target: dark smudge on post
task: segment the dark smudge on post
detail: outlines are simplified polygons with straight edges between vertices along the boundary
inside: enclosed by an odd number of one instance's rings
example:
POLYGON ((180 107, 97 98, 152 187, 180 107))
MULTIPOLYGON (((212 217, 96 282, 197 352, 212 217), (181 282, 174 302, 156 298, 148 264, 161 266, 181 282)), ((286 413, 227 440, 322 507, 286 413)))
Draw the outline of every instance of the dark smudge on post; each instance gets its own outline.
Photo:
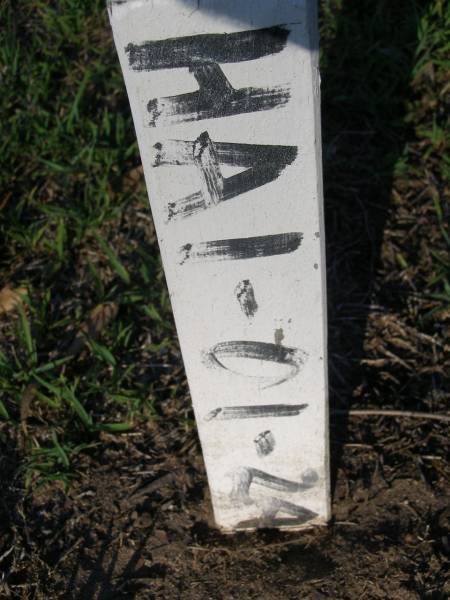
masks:
POLYGON ((246 279, 239 282, 236 287, 235 290, 236 297, 238 301, 242 311, 246 317, 251 318, 255 315, 258 307, 255 296, 254 288, 249 279, 246 279))
POLYGON ((270 454, 274 449, 276 444, 274 436, 270 430, 265 431, 260 433, 254 440, 255 445, 258 456, 264 457, 270 454))

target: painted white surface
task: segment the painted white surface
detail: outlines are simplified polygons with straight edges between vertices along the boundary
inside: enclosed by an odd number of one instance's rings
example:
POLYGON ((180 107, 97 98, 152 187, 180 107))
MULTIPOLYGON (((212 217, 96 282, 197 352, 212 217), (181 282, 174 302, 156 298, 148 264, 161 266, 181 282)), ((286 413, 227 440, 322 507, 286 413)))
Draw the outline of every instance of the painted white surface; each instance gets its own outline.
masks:
MULTIPOLYGON (((109 5, 111 23, 131 105, 155 223, 209 479, 216 522, 226 530, 262 525, 298 528, 326 522, 329 517, 329 492, 324 229, 322 210, 321 153, 315 2, 305 0, 131 0, 109 5), (291 86, 289 102, 278 108, 230 116, 149 127, 148 100, 197 91, 198 85, 187 67, 136 72, 129 64, 128 44, 213 33, 229 33, 259 29, 276 25, 285 25, 290 31, 283 51, 253 60, 219 64, 233 88, 291 86), (298 146, 297 158, 274 181, 186 217, 168 220, 168 204, 201 189, 204 184, 198 166, 155 166, 155 143, 166 147, 168 140, 195 140, 206 130, 213 142, 298 146), (304 235, 298 249, 289 253, 238 260, 187 260, 182 264, 182 246, 218 240, 265 236, 298 231, 304 235), (211 366, 208 354, 215 345, 229 341, 250 341, 270 343, 298 349, 302 364, 297 372, 289 366, 256 359, 224 356, 218 358, 228 369, 211 366), (295 416, 221 420, 207 417, 214 409, 233 406, 256 406, 273 404, 308 405, 295 416), (293 482, 310 481, 312 486, 305 491, 267 488, 254 477, 247 498, 237 497, 232 488, 252 472, 242 468, 255 469, 293 482), (241 280, 251 281, 258 309, 250 319, 241 309, 234 290, 241 280), (283 509, 282 500, 305 508, 317 514, 304 524, 276 520, 291 517, 283 509), (276 444, 270 453, 260 457, 253 439, 268 430, 276 444)), ((239 169, 220 165, 223 177, 238 173, 239 169)))

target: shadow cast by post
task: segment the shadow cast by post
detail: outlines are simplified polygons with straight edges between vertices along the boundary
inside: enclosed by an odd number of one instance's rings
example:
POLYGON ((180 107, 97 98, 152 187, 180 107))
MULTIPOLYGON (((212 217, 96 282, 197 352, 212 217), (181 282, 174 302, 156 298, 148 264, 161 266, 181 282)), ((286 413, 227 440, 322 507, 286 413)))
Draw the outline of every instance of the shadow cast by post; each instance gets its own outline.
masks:
MULTIPOLYGON (((360 387, 365 383, 362 363, 369 312, 382 311, 383 297, 391 292, 382 288, 377 277, 385 223, 390 211, 393 179, 410 134, 405 118, 405 101, 410 93, 411 72, 418 42, 417 33, 420 16, 429 2, 414 0, 400 0, 394 3, 386 0, 362 0, 356 3, 344 3, 337 15, 335 31, 323 31, 321 56, 323 147, 326 229, 329 336, 329 381, 330 385, 332 489, 334 489, 343 446, 348 436, 348 419, 345 415, 360 387)), ((323 2, 323 12, 330 10, 330 3, 323 2)))

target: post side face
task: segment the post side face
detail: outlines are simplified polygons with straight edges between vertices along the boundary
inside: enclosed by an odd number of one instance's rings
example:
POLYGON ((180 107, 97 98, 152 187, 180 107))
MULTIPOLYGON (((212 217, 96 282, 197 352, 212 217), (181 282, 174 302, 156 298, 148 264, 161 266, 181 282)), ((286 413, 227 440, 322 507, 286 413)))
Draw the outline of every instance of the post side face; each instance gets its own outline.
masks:
POLYGON ((325 271, 320 152, 319 100, 314 10, 306 0, 132 0, 123 3, 109 2, 110 18, 132 109, 150 199, 207 470, 216 521, 225 531, 266 526, 298 529, 327 522, 329 515, 325 271))

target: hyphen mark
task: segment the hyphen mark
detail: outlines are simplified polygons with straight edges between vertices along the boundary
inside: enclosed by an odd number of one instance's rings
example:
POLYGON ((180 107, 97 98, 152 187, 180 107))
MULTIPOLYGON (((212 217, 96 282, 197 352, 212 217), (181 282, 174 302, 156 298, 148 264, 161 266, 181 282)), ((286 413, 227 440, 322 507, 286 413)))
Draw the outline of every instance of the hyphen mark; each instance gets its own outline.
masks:
POLYGON ((203 62, 233 63, 258 59, 268 55, 279 53, 285 48, 290 31, 285 26, 275 26, 268 28, 224 34, 205 34, 181 37, 155 41, 149 41, 139 44, 129 43, 124 50, 128 55, 128 60, 130 68, 135 71, 149 71, 161 69, 188 68, 196 61, 203 62))
POLYGON ((207 208, 231 199, 276 180, 287 166, 293 163, 297 156, 299 150, 294 146, 268 145, 213 142, 206 130, 195 141, 175 140, 168 140, 163 143, 159 142, 153 146, 153 166, 197 166, 201 179, 201 189, 187 196, 170 203, 168 207, 168 219, 189 217, 207 208), (220 169, 220 164, 246 169, 242 172, 224 179, 220 169))
POLYGON ((188 261, 193 262, 235 260, 258 258, 262 258, 277 255, 287 254, 297 250, 301 244, 304 235, 300 231, 280 234, 270 235, 246 238, 239 238, 202 242, 194 244, 189 243, 182 246, 178 252, 181 256, 180 265, 188 261))
POLYGON ((242 311, 246 317, 251 318, 254 316, 258 308, 258 306, 255 297, 254 289, 249 279, 245 279, 238 283, 235 289, 235 293, 240 306, 242 311))
MULTIPOLYGON (((212 347, 205 356, 205 361, 207 365, 216 366, 234 373, 251 377, 265 381, 272 381, 265 387, 272 387, 280 384, 296 376, 300 371, 308 355, 301 349, 263 342, 249 341, 230 341, 226 342, 221 342, 212 347), (237 370, 235 365, 227 365, 228 360, 236 358, 255 360, 279 364, 288 367, 282 374, 269 376, 265 372, 264 366, 261 367, 261 375, 249 375, 242 370, 237 370)), ((239 361, 239 365, 245 368, 245 361, 239 361)))
POLYGON ((236 419, 257 418, 280 417, 286 417, 297 416, 302 411, 308 407, 308 404, 291 405, 285 404, 274 404, 270 405, 242 406, 233 406, 213 409, 205 417, 205 421, 218 420, 227 420, 236 419))

